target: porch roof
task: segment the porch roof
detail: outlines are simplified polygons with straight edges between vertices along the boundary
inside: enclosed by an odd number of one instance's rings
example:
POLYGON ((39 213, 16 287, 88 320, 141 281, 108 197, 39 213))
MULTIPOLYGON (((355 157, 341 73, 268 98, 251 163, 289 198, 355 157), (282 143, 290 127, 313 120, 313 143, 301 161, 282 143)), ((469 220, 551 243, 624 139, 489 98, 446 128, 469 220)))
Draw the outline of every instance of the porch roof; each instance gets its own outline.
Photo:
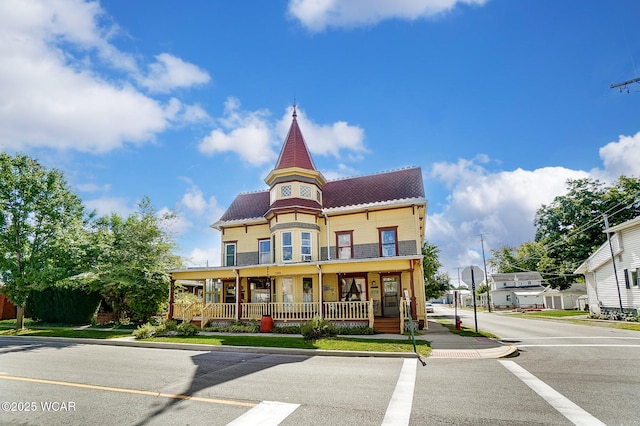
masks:
POLYGON ((320 273, 352 273, 365 271, 370 272, 392 272, 409 270, 413 267, 412 263, 421 259, 421 255, 413 255, 409 256, 403 256, 379 258, 359 259, 332 260, 313 262, 287 263, 281 263, 223 267, 201 267, 182 269, 177 269, 169 271, 173 280, 198 279, 236 279, 236 273, 240 277, 303 275, 314 275, 320 273))

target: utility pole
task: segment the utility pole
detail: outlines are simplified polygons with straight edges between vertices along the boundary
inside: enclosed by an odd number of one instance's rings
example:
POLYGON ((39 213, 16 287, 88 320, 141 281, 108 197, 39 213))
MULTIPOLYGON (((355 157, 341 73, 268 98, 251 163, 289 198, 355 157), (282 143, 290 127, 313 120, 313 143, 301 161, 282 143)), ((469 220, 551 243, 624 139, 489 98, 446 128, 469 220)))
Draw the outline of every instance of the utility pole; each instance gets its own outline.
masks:
POLYGON ((485 280, 485 285, 487 289, 487 301, 489 312, 491 312, 491 306, 490 289, 488 281, 486 262, 485 255, 483 236, 483 234, 480 234, 481 240, 482 251, 483 261, 485 280))
POLYGON ((605 230, 607 237, 608 242, 610 249, 613 268, 618 295, 620 308, 621 310, 621 315, 623 312, 624 314, 619 281, 617 274, 616 264, 615 260, 615 256, 611 240, 610 233, 608 232, 609 226, 607 214, 603 214, 605 230))
POLYGON ((619 88, 620 93, 621 92, 625 89, 627 93, 629 93, 629 89, 628 89, 627 85, 632 84, 638 82, 640 82, 640 77, 636 78, 619 83, 611 84, 610 87, 611 89, 616 87, 619 88))

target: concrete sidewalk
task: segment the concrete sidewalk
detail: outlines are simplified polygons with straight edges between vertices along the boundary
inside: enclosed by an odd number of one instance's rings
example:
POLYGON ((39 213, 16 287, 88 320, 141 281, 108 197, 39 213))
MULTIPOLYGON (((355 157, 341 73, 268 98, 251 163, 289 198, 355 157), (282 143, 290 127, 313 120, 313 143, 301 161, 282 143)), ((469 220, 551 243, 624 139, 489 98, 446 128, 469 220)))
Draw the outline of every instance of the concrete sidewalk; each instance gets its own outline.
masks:
MULTIPOLYGON (((461 336, 451 332, 444 326, 438 322, 429 320, 427 329, 421 330, 420 333, 415 335, 416 340, 428 340, 431 344, 432 352, 429 358, 486 358, 491 359, 508 357, 517 355, 517 348, 512 345, 506 345, 495 339, 484 337, 477 337, 461 336)), ((375 334, 377 335, 358 336, 358 338, 391 339, 406 339, 409 337, 398 334, 375 334)))
MULTIPOLYGON (((237 346, 215 346, 199 344, 152 342, 137 340, 132 336, 113 339, 93 339, 21 336, 5 336, 12 338, 28 340, 81 344, 92 344, 152 348, 209 351, 288 354, 312 356, 387 357, 418 357, 414 352, 370 352, 340 351, 263 347, 237 346)), ((435 321, 428 321, 428 328, 415 336, 416 340, 428 340, 431 344, 432 352, 429 358, 478 359, 494 359, 517 355, 517 347, 510 345, 505 345, 494 339, 483 337, 465 337, 450 332, 446 327, 435 321)), ((244 333, 219 333, 201 332, 200 335, 226 335, 247 336, 251 335, 287 337, 300 337, 300 335, 269 333, 248 334, 244 333)), ((360 335, 351 337, 378 339, 405 340, 411 338, 400 334, 377 334, 375 335, 360 335)))

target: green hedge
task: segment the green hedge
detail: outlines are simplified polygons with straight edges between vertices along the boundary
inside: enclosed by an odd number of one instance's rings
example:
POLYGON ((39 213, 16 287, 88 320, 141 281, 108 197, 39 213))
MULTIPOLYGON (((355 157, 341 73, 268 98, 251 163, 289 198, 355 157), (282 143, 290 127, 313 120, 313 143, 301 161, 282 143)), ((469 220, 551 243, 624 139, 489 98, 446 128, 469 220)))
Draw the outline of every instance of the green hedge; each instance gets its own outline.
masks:
POLYGON ((91 292, 86 290, 61 287, 52 287, 41 290, 32 290, 28 296, 26 309, 32 319, 38 320, 49 323, 78 324, 85 324, 90 323, 101 301, 101 297, 99 292, 91 292))

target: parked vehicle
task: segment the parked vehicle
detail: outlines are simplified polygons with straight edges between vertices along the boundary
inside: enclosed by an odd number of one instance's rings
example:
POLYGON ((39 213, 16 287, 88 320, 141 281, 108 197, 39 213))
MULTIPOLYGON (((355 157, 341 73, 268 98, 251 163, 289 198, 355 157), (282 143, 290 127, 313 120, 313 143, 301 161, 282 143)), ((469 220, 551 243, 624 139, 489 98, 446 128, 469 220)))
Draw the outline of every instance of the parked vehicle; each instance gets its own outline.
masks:
POLYGON ((434 308, 432 303, 428 302, 426 302, 426 312, 429 313, 434 313, 434 308))

